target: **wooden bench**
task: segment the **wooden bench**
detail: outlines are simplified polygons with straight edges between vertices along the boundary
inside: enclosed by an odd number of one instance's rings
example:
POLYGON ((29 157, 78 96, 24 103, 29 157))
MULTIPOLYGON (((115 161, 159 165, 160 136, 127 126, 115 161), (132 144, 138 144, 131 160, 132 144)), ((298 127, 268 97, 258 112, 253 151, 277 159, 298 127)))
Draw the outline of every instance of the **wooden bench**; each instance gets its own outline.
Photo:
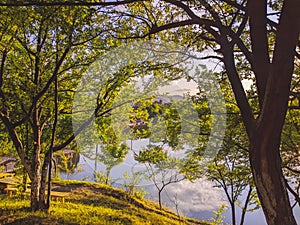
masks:
MULTIPOLYGON (((9 186, 3 190, 8 194, 10 198, 15 194, 17 193, 18 189, 18 188, 12 186, 9 186)), ((28 189, 26 189, 25 193, 30 193, 30 190, 28 189)))
POLYGON ((61 192, 51 191, 51 200, 55 201, 59 201, 63 203, 65 202, 65 197, 69 196, 67 195, 69 194, 65 192, 61 192))
MULTIPOLYGON (((67 192, 63 192, 51 191, 51 200, 60 202, 64 203, 65 201, 65 197, 69 196, 67 192)), ((18 189, 13 187, 8 187, 3 190, 8 194, 11 199, 13 195, 16 194, 16 193, 18 189)), ((26 189, 26 193, 30 193, 30 189, 26 189)), ((47 192, 46 193, 47 195, 47 192)))
POLYGON ((14 174, 12 173, 0 173, 0 179, 10 177, 14 177, 14 174))
POLYGON ((11 199, 12 197, 15 193, 16 193, 18 189, 13 187, 8 187, 3 190, 8 194, 11 199))
POLYGON ((3 191, 10 194, 11 197, 15 191, 16 193, 16 189, 15 189, 18 184, 18 180, 14 179, 16 178, 11 177, 7 176, 9 177, 1 178, 0 181, 0 188, 2 193, 3 191))

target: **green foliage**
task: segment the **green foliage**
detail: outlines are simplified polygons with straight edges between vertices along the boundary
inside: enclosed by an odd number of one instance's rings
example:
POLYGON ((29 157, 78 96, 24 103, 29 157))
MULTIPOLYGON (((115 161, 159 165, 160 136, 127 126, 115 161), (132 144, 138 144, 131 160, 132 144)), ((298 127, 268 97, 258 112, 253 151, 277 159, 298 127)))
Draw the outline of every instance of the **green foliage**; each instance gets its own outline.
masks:
POLYGON ((181 163, 182 165, 179 172, 181 173, 179 174, 184 174, 184 175, 188 180, 193 181, 197 179, 202 177, 204 173, 205 173, 203 169, 200 165, 199 160, 196 158, 188 157, 181 159, 181 163))
POLYGON ((16 153, 14 149, 13 144, 8 136, 6 131, 5 131, 2 123, 0 123, 0 147, 1 145, 0 157, 3 156, 16 156, 16 153))
POLYGON ((102 126, 102 132, 98 134, 100 135, 101 144, 96 146, 96 151, 96 153, 94 149, 88 149, 82 152, 82 154, 101 163, 106 166, 105 172, 99 171, 101 172, 94 172, 94 176, 95 175, 98 182, 107 184, 111 182, 110 175, 112 168, 122 163, 127 154, 128 154, 129 148, 125 143, 120 143, 118 139, 115 135, 114 131, 111 126, 107 127, 105 123, 97 123, 102 126))
MULTIPOLYGON (((45 203, 44 199, 39 198, 38 186, 46 187, 47 175, 47 170, 49 162, 48 157, 51 147, 57 151, 67 146, 75 149, 77 144, 74 140, 72 125, 71 114, 76 114, 76 108, 72 106, 76 87, 83 73, 88 67, 93 62, 110 47, 110 36, 108 30, 112 29, 112 24, 106 21, 107 15, 98 8, 90 7, 38 7, 31 7, 1 8, 1 19, 0 30, 1 34, 0 41, 1 72, 0 77, 0 106, 1 132, 4 124, 22 163, 32 182, 32 187, 36 189, 32 194, 38 196, 32 198, 32 208, 39 209, 45 203)), ((77 129, 75 135, 81 132, 77 129)))
MULTIPOLYGON (((57 77, 59 81, 59 119, 57 129, 57 143, 63 142, 72 134, 70 113, 72 108, 70 104, 74 96, 74 89, 82 73, 98 54, 118 44, 118 40, 108 37, 110 33, 115 33, 117 37, 124 38, 130 36, 142 36, 150 30, 166 24, 176 22, 185 17, 180 9, 174 5, 155 1, 138 2, 116 9, 109 8, 111 14, 115 17, 118 10, 121 16, 113 22, 106 23, 107 15, 96 7, 33 7, 3 8, 1 28, 2 33, 0 50, 3 56, 7 53, 4 77, 1 88, 0 109, 1 113, 11 120, 11 125, 19 124, 14 127, 24 147, 23 152, 29 160, 38 141, 41 141, 41 160, 49 149, 53 126, 54 115, 53 110, 53 78, 57 77), (41 140, 34 139, 34 134, 37 130, 41 131, 41 140), (32 108, 38 113, 39 121, 34 121, 35 116, 31 114, 32 108), (95 38, 107 30, 110 31, 99 38, 95 38)), ((216 54, 220 54, 219 47, 215 40, 216 36, 225 35, 223 40, 233 39, 230 32, 224 32, 221 28, 228 29, 239 36, 235 39, 241 39, 237 47, 243 46, 249 49, 248 24, 239 31, 239 26, 243 19, 244 14, 225 2, 186 1, 187 7, 201 12, 204 21, 210 20, 220 27, 220 33, 214 37, 204 29, 210 26, 188 26, 176 28, 169 32, 161 32, 159 39, 164 40, 175 40, 181 42, 185 45, 193 45, 196 50, 216 49, 216 54), (222 13, 217 15, 218 9, 222 9, 222 13)), ((224 188, 230 185, 235 188, 233 202, 245 187, 252 182, 250 175, 250 168, 247 162, 247 153, 239 151, 242 147, 248 145, 244 129, 240 123, 240 117, 230 117, 223 149, 219 153, 213 164, 209 164, 209 175, 224 188)), ((188 179, 193 179, 193 175, 201 173, 197 165, 197 160, 201 158, 210 134, 212 123, 217 119, 210 113, 207 101, 201 95, 199 99, 194 99, 199 119, 196 123, 201 126, 201 134, 197 138, 198 144, 191 153, 192 158, 181 160, 170 157, 158 147, 143 151, 135 158, 142 163, 154 164, 158 168, 164 171, 171 168, 179 169, 179 173, 183 173, 188 179)), ((117 137, 111 125, 111 121, 96 121, 100 134, 91 134, 94 139, 101 139, 101 154, 95 157, 106 165, 106 174, 107 178, 112 167, 121 163, 129 150, 117 137)), ((135 74, 135 65, 130 65, 111 75, 115 78, 110 80, 101 87, 97 104, 101 107, 96 116, 111 108, 121 88, 126 85, 135 74)), ((191 136, 180 136, 180 115, 173 106, 165 107, 161 109, 151 106, 150 114, 161 118, 165 121, 166 135, 158 137, 174 149, 181 147, 180 141, 187 139, 195 142, 191 136)), ((286 122, 282 144, 283 153, 285 162, 295 167, 299 165, 298 154, 299 114, 292 114, 286 122), (292 163, 288 155, 292 155, 292 163)), ((145 107, 135 111, 135 119, 143 119, 149 123, 143 126, 133 127, 134 137, 143 138, 150 136, 151 117, 145 107)), ((242 55, 236 51, 237 67, 242 79, 252 79, 254 71, 248 69, 252 68, 242 55)), ((11 143, 7 136, 1 134, 0 142, 4 147, 4 154, 10 153, 11 143)), ((273 10, 279 10, 283 1, 269 1, 268 6, 273 10)), ((254 109, 258 108, 258 102, 256 97, 249 102, 254 109)), ((155 75, 168 76, 175 80, 176 74, 159 74, 156 70, 155 75)), ((274 35, 270 35, 270 45, 274 43, 274 35)), ((142 67, 138 65, 140 71, 147 70, 142 67)), ((253 95, 257 94, 256 90, 252 90, 253 95)), ((291 106, 298 105, 294 101, 291 106)), ((229 113, 237 113, 234 109, 229 113)), ((90 141, 90 136, 85 140, 90 141)), ((270 46, 271 55, 273 50, 270 46)))
POLYGON ((73 176, 78 173, 83 172, 82 167, 82 165, 79 165, 78 162, 79 158, 79 154, 75 152, 71 154, 65 154, 65 152, 63 151, 61 151, 55 154, 55 158, 57 159, 56 164, 56 176, 59 176, 59 172, 63 172, 67 174, 67 178, 70 179, 71 176, 73 176))
POLYGON ((126 172, 123 174, 123 178, 124 182, 123 185, 125 192, 138 198, 143 198, 147 193, 148 192, 144 191, 144 187, 138 185, 144 179, 143 172, 136 172, 132 170, 131 173, 126 172))
POLYGON ((100 171, 96 171, 98 172, 94 172, 95 180, 98 183, 102 184, 106 184, 106 183, 110 184, 112 183, 109 176, 108 178, 106 174, 107 173, 100 171))
POLYGON ((135 157, 135 161, 136 160, 141 163, 147 163, 156 164, 163 163, 166 161, 167 157, 167 152, 162 150, 164 149, 160 146, 156 146, 149 149, 145 149, 140 151, 135 157))
POLYGON ((129 120, 133 121, 142 120, 144 124, 142 125, 136 125, 132 127, 132 136, 135 138, 151 138, 153 142, 162 142, 174 149, 181 147, 179 141, 181 130, 181 119, 177 110, 176 105, 173 101, 167 104, 160 102, 153 97, 150 99, 146 99, 140 100, 133 105, 132 110, 132 114, 129 120))
MULTIPOLYGON (((200 166, 198 162, 190 158, 179 158, 172 156, 165 150, 160 146, 153 146, 148 149, 144 149, 134 156, 135 160, 149 167, 148 172, 150 176, 149 179, 151 180, 160 173, 162 174, 162 179, 167 179, 174 180, 171 182, 178 182, 184 178, 190 178, 192 181, 197 175, 200 170, 200 166), (167 174, 169 174, 169 178, 167 174)), ((160 181, 164 184, 165 182, 164 180, 160 181)))
POLYGON ((221 205, 221 206, 217 211, 213 210, 214 216, 211 220, 214 224, 223 224, 223 219, 226 217, 222 214, 225 213, 227 210, 227 206, 225 205, 221 205))
POLYGON ((229 90, 225 79, 222 84, 225 95, 227 111, 228 112, 227 119, 227 124, 225 136, 223 140, 223 146, 214 159, 208 166, 206 176, 218 186, 223 189, 225 193, 231 209, 232 223, 235 224, 237 215, 236 215, 235 211, 236 205, 242 209, 242 217, 244 217, 246 212, 254 211, 260 207, 256 192, 253 187, 254 183, 252 176, 250 164, 248 159, 249 155, 248 149, 249 143, 247 135, 244 126, 243 126, 241 117, 232 95, 231 90, 229 90), (240 201, 241 196, 245 194, 249 197, 243 202, 240 201), (252 205, 252 208, 248 207, 252 205))

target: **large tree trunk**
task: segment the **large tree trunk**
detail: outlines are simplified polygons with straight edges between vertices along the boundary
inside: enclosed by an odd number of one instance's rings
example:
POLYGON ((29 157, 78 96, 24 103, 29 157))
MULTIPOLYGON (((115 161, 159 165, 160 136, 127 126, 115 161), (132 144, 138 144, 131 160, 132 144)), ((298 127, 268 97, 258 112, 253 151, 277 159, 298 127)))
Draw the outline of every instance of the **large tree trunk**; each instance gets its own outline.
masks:
POLYGON ((30 177, 31 179, 31 208, 34 212, 35 211, 39 210, 39 200, 40 182, 41 175, 40 172, 40 156, 39 151, 40 145, 36 144, 34 151, 31 167, 30 177))
POLYGON ((256 131, 257 133, 251 144, 250 158, 252 167, 252 171, 258 195, 261 201, 263 210, 267 221, 269 225, 297 225, 293 215, 289 200, 288 194, 285 185, 284 178, 281 167, 281 158, 280 160, 278 141, 275 139, 269 138, 272 132, 272 128, 265 127, 267 128, 256 131))
POLYGON ((33 113, 32 119, 33 121, 32 126, 33 132, 34 148, 32 153, 31 164, 30 179, 31 177, 31 209, 34 211, 40 210, 40 203, 39 199, 40 193, 41 170, 41 161, 40 157, 41 149, 41 139, 42 133, 40 128, 40 124, 39 117, 38 109, 35 109, 33 113))
MULTIPOLYGON (((46 196, 47 182, 48 169, 49 163, 49 157, 46 157, 44 160, 43 167, 42 165, 41 182, 39 200, 39 210, 43 210, 47 211, 49 207, 47 204, 46 200, 47 194, 46 196)), ((48 194, 50 194, 49 191, 48 194)), ((48 181, 49 183, 49 180, 48 181)))
POLYGON ((280 151, 280 143, 282 130, 286 115, 287 110, 291 79, 293 74, 295 49, 299 34, 299 6, 300 2, 295 0, 287 0, 284 3, 278 29, 270 73, 268 77, 267 85, 261 112, 250 135, 250 160, 255 183, 257 190, 268 225, 296 225, 289 199, 282 170, 280 151))
MULTIPOLYGON (((31 184, 31 207, 32 211, 36 211, 39 210, 39 199, 40 181, 40 169, 38 165, 34 165, 32 169, 30 174, 31 184)), ((36 164, 38 164, 38 162, 33 163, 36 164)))
MULTIPOLYGON (((266 220, 269 225, 297 225, 292 212, 281 166, 280 147, 281 134, 286 115, 287 110, 291 79, 293 73, 295 50, 298 41, 300 24, 299 15, 300 5, 300 0, 286 0, 284 2, 279 24, 277 28, 276 41, 271 64, 267 63, 260 63, 260 47, 264 43, 263 38, 256 37, 251 41, 257 45, 256 52, 253 46, 253 56, 256 60, 253 61, 252 69, 255 74, 257 86, 259 86, 259 93, 261 111, 258 118, 254 118, 253 113, 247 101, 237 72, 235 66, 233 52, 226 44, 227 40, 220 40, 224 57, 224 62, 238 105, 240 109, 250 142, 250 153, 249 155, 255 184, 258 194, 265 216, 266 220)), ((252 19, 251 26, 257 26, 258 22, 252 19)), ((252 27, 251 31, 253 32, 260 27, 252 27)))

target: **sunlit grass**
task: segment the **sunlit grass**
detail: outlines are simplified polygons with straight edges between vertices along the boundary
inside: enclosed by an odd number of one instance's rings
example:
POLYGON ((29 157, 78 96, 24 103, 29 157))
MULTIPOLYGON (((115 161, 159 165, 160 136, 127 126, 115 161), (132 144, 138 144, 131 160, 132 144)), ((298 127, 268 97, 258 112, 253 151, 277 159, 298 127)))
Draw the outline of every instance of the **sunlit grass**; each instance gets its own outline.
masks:
POLYGON ((50 225, 63 224, 70 225, 72 224, 93 225, 153 225, 151 224, 168 225, 201 224, 204 225, 210 223, 187 219, 188 218, 178 218, 176 214, 167 209, 159 210, 157 204, 146 200, 143 200, 130 196, 120 189, 112 188, 108 186, 84 182, 70 182, 64 181, 58 184, 67 187, 71 189, 70 194, 65 203, 57 202, 52 202, 49 213, 39 212, 30 212, 29 208, 30 204, 30 200, 21 200, 17 198, 10 198, 2 196, 0 203, 0 224, 45 224, 50 225))

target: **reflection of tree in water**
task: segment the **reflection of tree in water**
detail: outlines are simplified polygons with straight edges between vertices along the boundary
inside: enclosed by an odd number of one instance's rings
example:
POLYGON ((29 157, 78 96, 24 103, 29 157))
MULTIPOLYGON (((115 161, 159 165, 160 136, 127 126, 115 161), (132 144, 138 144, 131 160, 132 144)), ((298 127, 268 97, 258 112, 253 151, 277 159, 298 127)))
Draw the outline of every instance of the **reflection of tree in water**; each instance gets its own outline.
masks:
POLYGON ((76 171, 77 168, 78 170, 78 165, 80 158, 80 154, 70 149, 63 149, 63 150, 54 155, 54 159, 56 166, 57 173, 59 173, 59 171, 66 173, 68 177, 76 171))
MULTIPOLYGON (((140 100, 133 105, 132 110, 131 120, 129 125, 131 132, 134 136, 134 138, 147 138, 151 137, 154 142, 162 142, 166 144, 175 149, 179 146, 179 138, 181 131, 181 119, 178 111, 174 102, 173 96, 167 97, 163 96, 159 96, 152 99, 146 99, 140 100)), ((183 99, 176 99, 177 103, 183 99)))

